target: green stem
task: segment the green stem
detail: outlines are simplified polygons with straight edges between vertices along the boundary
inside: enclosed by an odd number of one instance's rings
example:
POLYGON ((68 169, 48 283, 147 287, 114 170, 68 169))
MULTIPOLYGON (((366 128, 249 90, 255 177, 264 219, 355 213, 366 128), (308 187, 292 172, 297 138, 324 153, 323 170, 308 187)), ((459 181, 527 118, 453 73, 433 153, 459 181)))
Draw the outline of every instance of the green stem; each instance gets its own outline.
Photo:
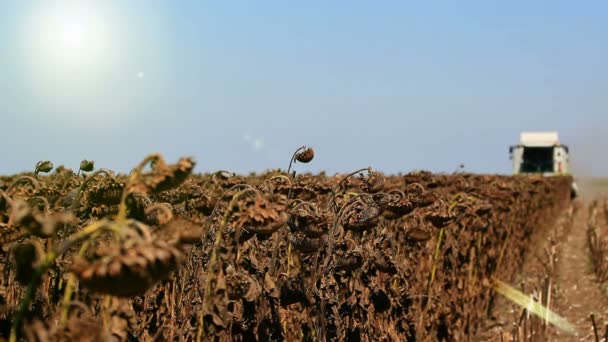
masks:
MULTIPOLYGON (((427 298, 431 298, 432 285, 434 281, 437 268, 437 264, 439 257, 445 227, 440 229, 437 241, 435 248, 433 260, 433 264, 430 276, 429 275, 429 280, 427 284, 427 298)), ((424 311, 420 313, 420 321, 419 326, 421 326, 425 315, 426 311, 428 311, 430 305, 430 301, 427 300, 424 311)))
MULTIPOLYGON (((59 326, 63 327, 67 321, 69 304, 71 301, 72 292, 76 281, 74 273, 69 273, 68 276, 64 291, 64 295, 62 301, 62 306, 60 315, 60 319, 59 326)), ((83 243, 83 247, 85 246, 83 243)))
MULTIPOLYGON (((73 290, 75 286, 76 278, 73 273, 69 273, 68 277, 64 291, 64 295, 62 299, 62 305, 60 317, 60 324, 59 322, 60 327, 63 327, 67 321, 68 315, 68 309, 71 302, 71 298, 73 290)), ((78 253, 79 257, 83 256, 85 252, 88 248, 90 244, 90 241, 85 241, 82 245, 78 253)))
POLYGON ((434 254, 434 259, 431 273, 427 288, 427 295, 430 296, 431 294, 431 288, 434 281, 435 276, 437 268, 437 263, 439 256, 443 237, 445 228, 441 228, 438 237, 434 254))

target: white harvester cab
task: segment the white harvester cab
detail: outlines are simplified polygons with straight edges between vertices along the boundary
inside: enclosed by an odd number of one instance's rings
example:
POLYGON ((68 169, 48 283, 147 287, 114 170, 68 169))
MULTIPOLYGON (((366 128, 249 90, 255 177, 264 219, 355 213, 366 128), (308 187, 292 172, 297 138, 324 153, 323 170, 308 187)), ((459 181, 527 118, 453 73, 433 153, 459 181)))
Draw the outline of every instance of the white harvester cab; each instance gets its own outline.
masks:
POLYGON ((513 174, 529 174, 531 173, 547 175, 558 175, 569 174, 570 170, 569 165, 570 165, 569 150, 567 146, 560 143, 558 133, 556 132, 522 132, 520 135, 520 141, 518 145, 510 147, 511 158, 513 162, 513 174))

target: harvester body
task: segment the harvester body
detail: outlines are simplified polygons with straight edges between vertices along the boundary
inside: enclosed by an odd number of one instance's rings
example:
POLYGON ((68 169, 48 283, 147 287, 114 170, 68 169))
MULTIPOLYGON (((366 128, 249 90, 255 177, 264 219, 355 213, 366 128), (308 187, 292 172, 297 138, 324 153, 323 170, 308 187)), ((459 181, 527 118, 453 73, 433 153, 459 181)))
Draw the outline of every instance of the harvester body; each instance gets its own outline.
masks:
POLYGON ((569 150, 567 146, 560 143, 558 133, 556 132, 522 132, 520 135, 520 141, 518 145, 511 146, 510 150, 513 163, 513 174, 533 174, 556 175, 569 174, 570 170, 570 165, 569 150))
MULTIPOLYGON (((569 148, 565 145, 561 144, 559 140, 559 136, 557 132, 521 132, 519 145, 510 146, 510 152, 513 163, 513 174, 541 174, 545 176, 566 175, 570 175, 570 161, 569 148)), ((573 181, 572 186, 572 197, 577 196, 578 190, 577 186, 573 181)))

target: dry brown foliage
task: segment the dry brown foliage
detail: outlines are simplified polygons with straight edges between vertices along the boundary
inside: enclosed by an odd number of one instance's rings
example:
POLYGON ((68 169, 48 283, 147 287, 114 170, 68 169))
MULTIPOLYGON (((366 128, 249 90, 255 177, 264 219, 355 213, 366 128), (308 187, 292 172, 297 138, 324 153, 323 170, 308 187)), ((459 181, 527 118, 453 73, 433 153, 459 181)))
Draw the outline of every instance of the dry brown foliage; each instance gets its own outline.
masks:
MULTIPOLYGON (((349 341, 406 340, 462 340, 477 333, 496 294, 482 284, 493 276, 509 281, 520 266, 531 232, 548 224, 570 202, 570 177, 532 178, 465 174, 444 175, 419 172, 393 177, 371 170, 358 177, 266 173, 256 176, 238 176, 225 172, 191 176, 195 161, 186 157, 171 165, 158 156, 152 158, 151 168, 133 177, 125 175, 96 177, 83 187, 84 178, 61 166, 52 174, 18 180, 28 174, 2 178, 0 185, 0 264, 4 264, 0 286, 0 337, 7 337, 27 285, 45 256, 93 224, 103 222, 106 229, 88 237, 79 250, 73 246, 55 257, 36 285, 19 337, 37 340, 156 340, 260 340, 345 340, 349 341), (63 297, 71 273, 78 284, 66 304, 63 297), (64 311, 68 315, 65 324, 59 319, 64 311)), ((307 147, 294 155, 295 161, 308 162, 314 157, 314 151, 307 147)))

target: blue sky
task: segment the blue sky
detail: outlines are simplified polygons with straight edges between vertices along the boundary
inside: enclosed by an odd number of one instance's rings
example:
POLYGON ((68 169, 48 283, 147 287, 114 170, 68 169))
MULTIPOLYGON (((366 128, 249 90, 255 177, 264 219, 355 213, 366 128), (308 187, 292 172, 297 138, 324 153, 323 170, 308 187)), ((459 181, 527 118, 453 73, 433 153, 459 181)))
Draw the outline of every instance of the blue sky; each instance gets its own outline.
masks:
POLYGON ((341 172, 369 166, 391 173, 422 169, 451 172, 462 162, 470 172, 510 173, 508 145, 516 143, 521 130, 559 130, 563 142, 570 145, 578 171, 599 175, 608 174, 606 153, 608 130, 608 2, 507 1, 429 2, 366 1, 89 1, 86 13, 72 10, 75 0, 21 1, 0 1, 0 123, 4 152, 0 162, 0 174, 28 170, 41 158, 74 167, 84 158, 96 160, 97 166, 127 171, 149 152, 160 151, 171 161, 183 155, 196 156, 198 172, 226 169, 244 172, 286 167, 293 150, 304 144, 314 146, 318 156, 310 165, 297 165, 298 170, 341 172), (59 20, 96 22, 82 46, 47 45, 41 49, 41 37, 53 42, 66 32, 40 23, 55 7, 59 20))

